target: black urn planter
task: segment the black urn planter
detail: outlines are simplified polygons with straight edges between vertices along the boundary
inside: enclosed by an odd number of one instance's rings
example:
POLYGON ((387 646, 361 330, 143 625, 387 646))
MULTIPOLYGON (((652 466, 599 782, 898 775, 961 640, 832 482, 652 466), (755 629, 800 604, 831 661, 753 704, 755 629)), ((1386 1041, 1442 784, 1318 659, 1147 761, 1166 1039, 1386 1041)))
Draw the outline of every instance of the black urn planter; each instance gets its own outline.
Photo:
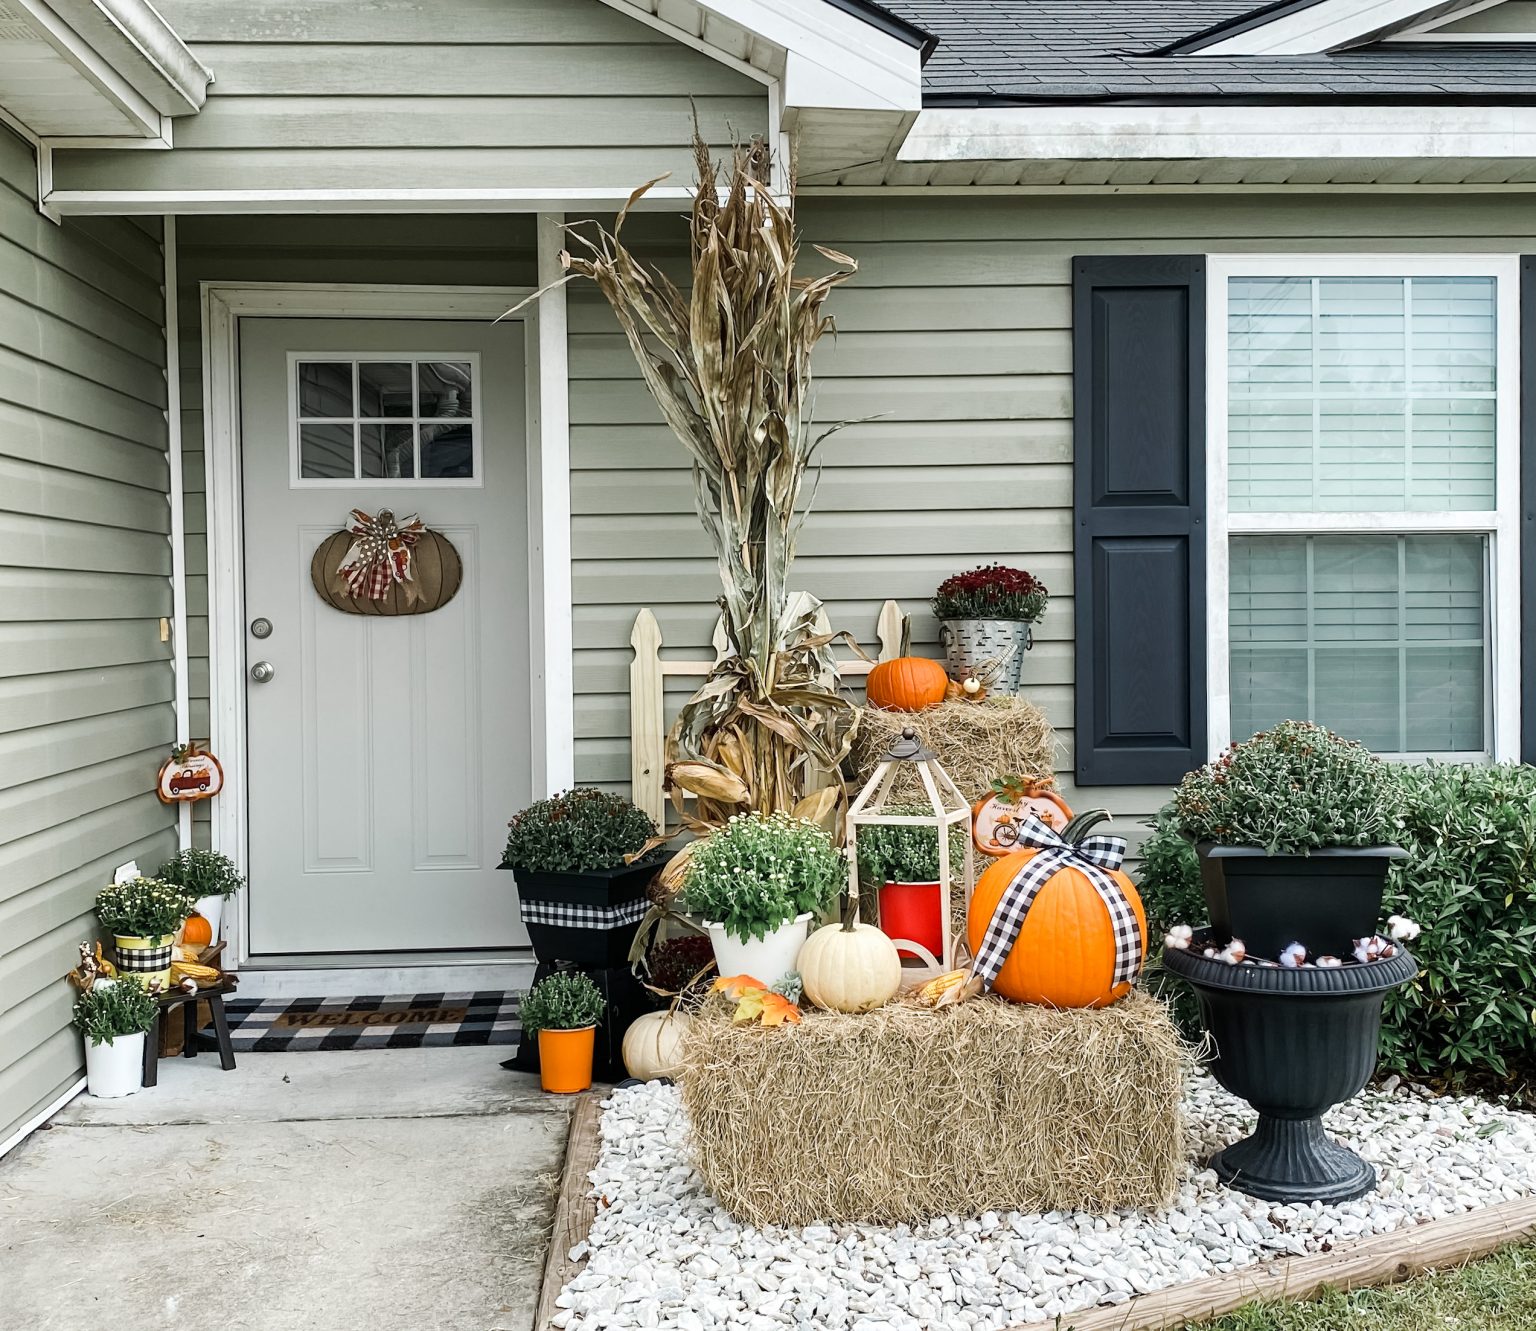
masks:
POLYGON ((551 966, 562 962, 585 968, 614 968, 628 965, 628 954, 640 922, 649 908, 646 888, 667 857, 655 853, 632 864, 581 873, 538 871, 510 866, 516 879, 522 919, 539 963, 551 966))
POLYGON ((1259 1111, 1256 1132, 1218 1153, 1210 1164, 1222 1180, 1241 1192, 1277 1202, 1341 1202, 1365 1195, 1376 1187, 1376 1171, 1363 1158, 1326 1136, 1320 1118, 1327 1109, 1354 1096, 1366 1085, 1376 1065, 1384 995, 1416 974, 1417 964, 1405 949, 1382 961, 1329 968, 1288 969, 1229 964, 1200 955, 1216 935, 1214 930, 1200 930, 1188 950, 1164 948, 1164 965, 1193 985, 1215 1051, 1209 1066, 1220 1084, 1259 1111))
POLYGON ((1305 855, 1272 855, 1261 848, 1198 844, 1196 848, 1213 935, 1221 945, 1236 937, 1243 941, 1250 956, 1276 959, 1289 944, 1301 942, 1311 957, 1323 955, 1349 956, 1355 939, 1373 935, 1378 928, 1386 875, 1392 860, 1407 856, 1398 846, 1319 849, 1305 855))

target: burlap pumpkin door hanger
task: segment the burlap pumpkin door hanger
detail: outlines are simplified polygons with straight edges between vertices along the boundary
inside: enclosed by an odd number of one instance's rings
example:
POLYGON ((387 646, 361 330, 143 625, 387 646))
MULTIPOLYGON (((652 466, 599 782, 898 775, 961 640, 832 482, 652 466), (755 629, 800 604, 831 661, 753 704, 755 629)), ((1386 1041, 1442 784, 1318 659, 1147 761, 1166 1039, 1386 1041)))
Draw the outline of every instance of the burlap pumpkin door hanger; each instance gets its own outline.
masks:
POLYGON ((346 528, 324 539, 311 560, 311 581, 323 601, 344 613, 371 615, 407 615, 429 613, 447 604, 458 591, 462 580, 462 562, 456 549, 444 535, 426 527, 416 515, 398 520, 388 508, 374 513, 352 509, 346 528))

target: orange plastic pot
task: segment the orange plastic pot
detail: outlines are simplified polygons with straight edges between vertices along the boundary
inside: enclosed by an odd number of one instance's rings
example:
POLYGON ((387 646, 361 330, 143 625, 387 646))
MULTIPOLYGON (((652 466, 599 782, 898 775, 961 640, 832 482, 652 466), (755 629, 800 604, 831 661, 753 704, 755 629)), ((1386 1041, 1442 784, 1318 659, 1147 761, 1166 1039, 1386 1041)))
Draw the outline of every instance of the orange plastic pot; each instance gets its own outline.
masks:
MULTIPOLYGON (((921 945, 936 957, 943 959, 943 894, 939 882, 918 883, 887 881, 878 891, 881 930, 891 939, 904 939, 921 945)), ((913 957, 918 955, 908 949, 898 949, 902 957, 913 957)))
POLYGON ((595 1026, 571 1030, 540 1030, 538 1036, 541 1083, 546 1092, 569 1094, 588 1090, 592 1084, 595 1026))

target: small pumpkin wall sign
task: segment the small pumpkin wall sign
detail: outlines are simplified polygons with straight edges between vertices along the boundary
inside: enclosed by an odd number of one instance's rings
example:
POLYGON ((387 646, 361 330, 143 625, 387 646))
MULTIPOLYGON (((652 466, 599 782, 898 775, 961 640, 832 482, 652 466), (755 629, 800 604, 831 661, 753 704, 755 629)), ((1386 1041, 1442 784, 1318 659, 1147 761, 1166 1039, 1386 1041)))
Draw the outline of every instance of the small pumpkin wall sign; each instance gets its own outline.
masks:
POLYGON ((221 792, 224 780, 221 764, 215 756, 193 744, 174 749, 171 756, 162 766, 157 779, 157 794, 162 803, 195 802, 212 798, 221 792))
POLYGON ((381 509, 374 513, 353 509, 346 527, 323 540, 311 560, 311 581, 324 602, 345 613, 385 616, 429 613, 447 604, 460 589, 463 563, 456 549, 443 534, 427 528, 415 514, 398 520, 390 509, 381 509))

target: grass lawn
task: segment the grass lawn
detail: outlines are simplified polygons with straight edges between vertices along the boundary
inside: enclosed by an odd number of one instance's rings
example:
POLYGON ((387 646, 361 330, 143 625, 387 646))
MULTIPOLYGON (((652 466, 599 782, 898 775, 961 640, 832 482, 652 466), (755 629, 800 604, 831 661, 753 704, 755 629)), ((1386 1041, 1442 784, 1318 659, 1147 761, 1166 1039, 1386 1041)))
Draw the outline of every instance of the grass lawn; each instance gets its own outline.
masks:
POLYGON ((1429 1274, 1389 1288, 1327 1293, 1313 1302, 1257 1302, 1213 1321, 1200 1324, 1200 1331, 1536 1331, 1536 1244, 1520 1244, 1459 1269, 1429 1274))

